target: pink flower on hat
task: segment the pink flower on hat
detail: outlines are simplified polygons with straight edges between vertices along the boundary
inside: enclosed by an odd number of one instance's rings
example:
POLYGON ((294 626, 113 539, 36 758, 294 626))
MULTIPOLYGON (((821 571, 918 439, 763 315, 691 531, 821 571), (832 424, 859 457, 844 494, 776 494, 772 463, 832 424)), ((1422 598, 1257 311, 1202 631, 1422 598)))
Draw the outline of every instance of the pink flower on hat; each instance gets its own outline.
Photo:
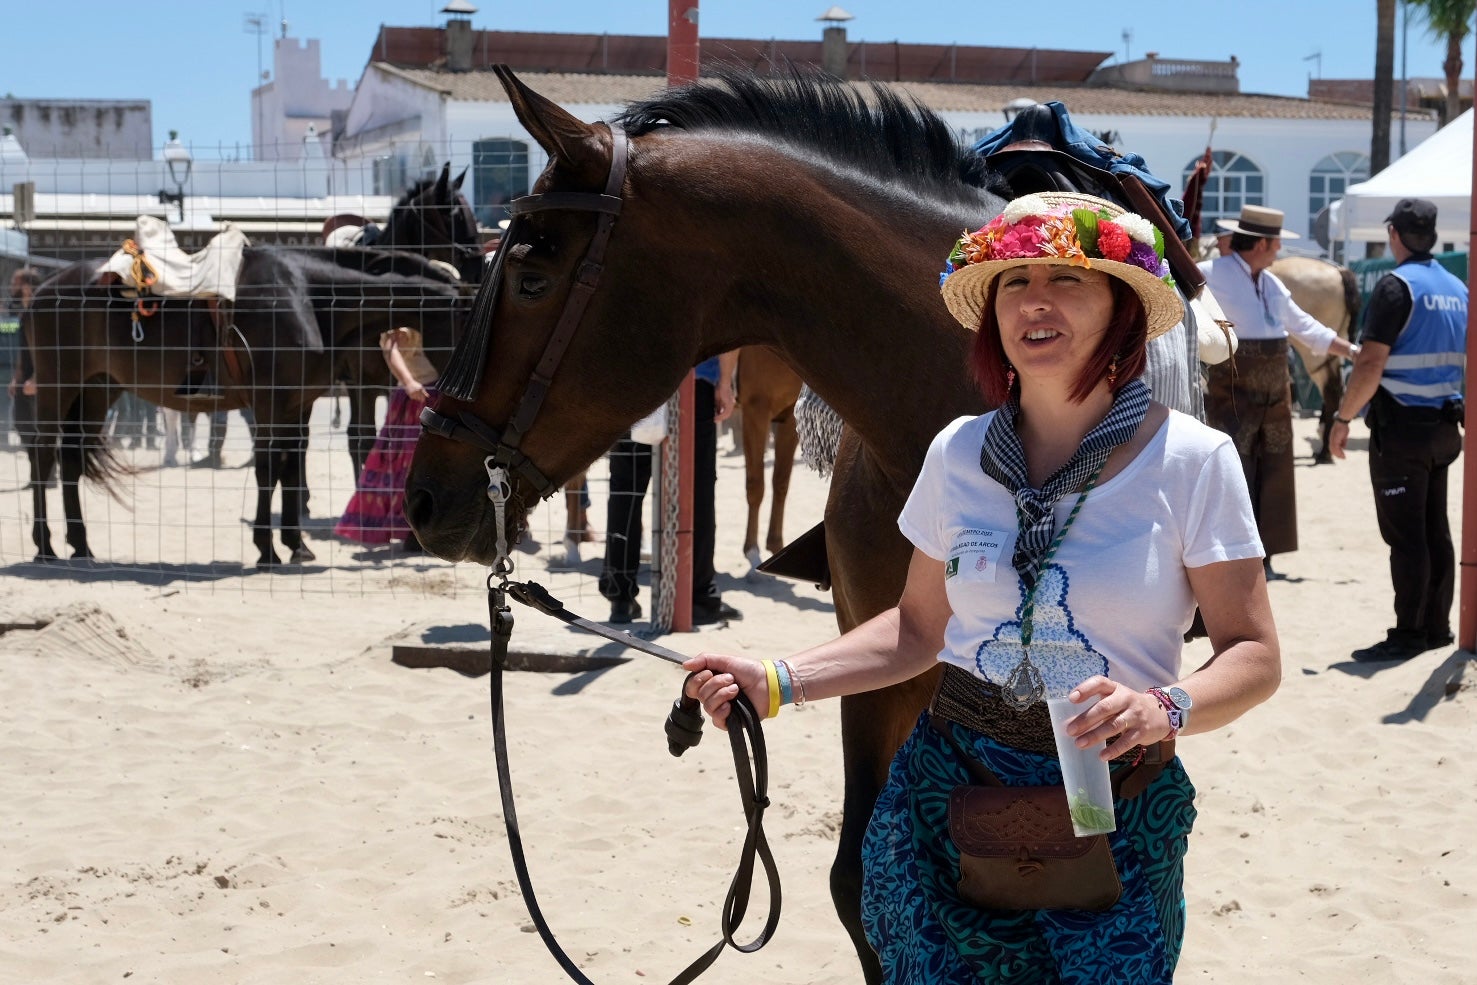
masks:
POLYGON ((989 259, 1011 259, 1039 257, 1042 253, 1042 245, 1048 238, 1043 231, 1041 217, 1031 216, 1023 219, 1006 230, 991 247, 989 259))

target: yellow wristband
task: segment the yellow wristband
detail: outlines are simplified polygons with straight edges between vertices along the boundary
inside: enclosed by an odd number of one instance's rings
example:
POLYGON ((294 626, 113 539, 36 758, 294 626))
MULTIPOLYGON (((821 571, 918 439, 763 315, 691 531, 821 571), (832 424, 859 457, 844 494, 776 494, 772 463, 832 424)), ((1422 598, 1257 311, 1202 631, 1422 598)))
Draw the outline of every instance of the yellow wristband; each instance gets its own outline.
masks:
POLYGON ((772 719, 778 716, 780 705, 780 691, 777 668, 774 662, 770 660, 761 661, 766 673, 768 692, 768 713, 766 717, 772 719))

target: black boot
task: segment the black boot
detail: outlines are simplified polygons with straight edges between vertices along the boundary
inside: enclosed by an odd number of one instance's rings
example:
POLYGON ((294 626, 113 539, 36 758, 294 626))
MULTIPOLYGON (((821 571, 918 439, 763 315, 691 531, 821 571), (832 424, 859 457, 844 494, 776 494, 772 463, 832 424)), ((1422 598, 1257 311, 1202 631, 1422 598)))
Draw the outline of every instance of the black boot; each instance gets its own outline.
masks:
POLYGON ((612 600, 611 614, 607 622, 618 625, 630 623, 643 617, 642 607, 634 598, 628 599, 618 599, 612 600))

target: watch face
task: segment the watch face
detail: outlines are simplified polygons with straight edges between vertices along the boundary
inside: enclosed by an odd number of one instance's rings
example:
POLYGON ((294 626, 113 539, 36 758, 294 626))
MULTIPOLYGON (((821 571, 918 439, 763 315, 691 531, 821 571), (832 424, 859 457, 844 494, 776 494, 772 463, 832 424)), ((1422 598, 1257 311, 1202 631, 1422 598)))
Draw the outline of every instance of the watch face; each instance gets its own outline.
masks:
POLYGON ((1190 695, 1182 688, 1176 686, 1167 689, 1167 694, 1176 706, 1178 708, 1182 710, 1189 710, 1193 705, 1193 701, 1190 695))

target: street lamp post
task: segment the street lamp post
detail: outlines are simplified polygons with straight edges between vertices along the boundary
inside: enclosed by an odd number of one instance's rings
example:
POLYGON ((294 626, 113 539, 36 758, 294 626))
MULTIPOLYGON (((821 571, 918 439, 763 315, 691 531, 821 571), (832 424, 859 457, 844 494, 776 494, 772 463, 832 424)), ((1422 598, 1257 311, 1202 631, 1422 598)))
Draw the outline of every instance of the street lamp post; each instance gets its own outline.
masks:
POLYGON ((161 189, 158 193, 159 202, 166 205, 173 204, 178 207, 180 224, 184 223, 184 185, 188 182, 192 167, 192 157, 189 151, 178 139, 178 132, 171 130, 167 141, 163 149, 163 158, 168 168, 170 179, 176 186, 174 193, 161 189))

